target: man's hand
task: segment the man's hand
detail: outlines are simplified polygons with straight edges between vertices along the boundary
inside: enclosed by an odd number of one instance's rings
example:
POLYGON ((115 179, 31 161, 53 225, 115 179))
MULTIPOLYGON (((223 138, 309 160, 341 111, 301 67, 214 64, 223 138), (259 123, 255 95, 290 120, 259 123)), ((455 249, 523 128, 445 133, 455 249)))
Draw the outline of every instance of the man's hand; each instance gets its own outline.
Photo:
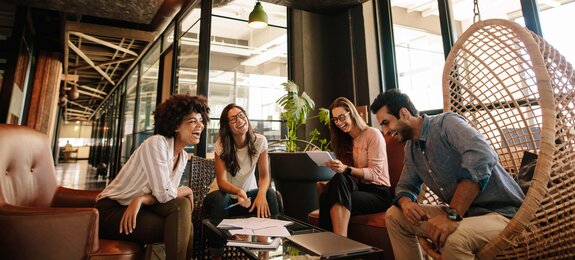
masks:
POLYGON ((403 196, 400 200, 400 204, 403 214, 411 225, 419 226, 421 221, 427 220, 429 217, 428 213, 420 207, 417 203, 413 202, 407 198, 403 196))
POLYGON ((266 218, 271 216, 271 215, 268 203, 265 194, 261 195, 262 194, 258 194, 255 199, 253 204, 249 211, 250 212, 252 212, 255 207, 257 210, 257 217, 261 218, 265 217, 266 218))
POLYGON ((142 198, 141 197, 137 197, 135 198, 134 198, 126 209, 124 213, 120 222, 120 228, 119 232, 128 235, 133 232, 133 231, 136 227, 137 214, 138 214, 141 207, 142 202, 142 198))
POLYGON ((448 220, 447 215, 441 214, 428 220, 427 229, 427 235, 438 248, 443 248, 443 247, 448 236, 452 233, 457 229, 459 225, 459 221, 448 220))

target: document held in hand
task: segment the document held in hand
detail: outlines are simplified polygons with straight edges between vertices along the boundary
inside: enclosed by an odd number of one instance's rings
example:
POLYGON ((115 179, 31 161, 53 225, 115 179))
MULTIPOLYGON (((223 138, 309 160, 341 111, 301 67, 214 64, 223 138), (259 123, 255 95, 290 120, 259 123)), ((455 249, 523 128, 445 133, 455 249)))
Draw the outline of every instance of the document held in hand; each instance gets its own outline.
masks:
POLYGON ((331 153, 324 151, 306 151, 307 155, 319 166, 325 166, 325 163, 329 161, 334 159, 331 154, 331 153))

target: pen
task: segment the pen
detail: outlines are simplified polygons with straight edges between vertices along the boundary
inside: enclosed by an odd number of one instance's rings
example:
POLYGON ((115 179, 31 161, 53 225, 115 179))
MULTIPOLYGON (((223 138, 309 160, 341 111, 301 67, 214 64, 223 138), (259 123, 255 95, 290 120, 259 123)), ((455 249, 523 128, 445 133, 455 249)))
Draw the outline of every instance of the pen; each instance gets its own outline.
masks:
MULTIPOLYGON (((230 205, 224 208, 224 210, 228 210, 235 206, 240 205, 240 202, 236 202, 236 203, 230 205)), ((250 206, 251 204, 251 198, 248 198, 249 202, 250 200, 250 206)))
POLYGON ((228 210, 235 206, 239 205, 241 203, 237 202, 235 203, 230 205, 224 208, 224 210, 228 210))

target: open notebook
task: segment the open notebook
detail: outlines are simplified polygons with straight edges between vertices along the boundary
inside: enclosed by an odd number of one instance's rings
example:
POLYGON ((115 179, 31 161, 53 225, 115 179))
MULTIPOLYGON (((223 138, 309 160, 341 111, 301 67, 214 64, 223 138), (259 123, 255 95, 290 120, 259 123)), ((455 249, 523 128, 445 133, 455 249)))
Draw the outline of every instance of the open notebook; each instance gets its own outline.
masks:
POLYGON ((349 239, 331 232, 317 232, 315 233, 310 233, 290 236, 286 238, 296 244, 301 246, 322 257, 330 257, 339 255, 343 255, 361 252, 365 251, 369 251, 372 247, 368 245, 349 239))

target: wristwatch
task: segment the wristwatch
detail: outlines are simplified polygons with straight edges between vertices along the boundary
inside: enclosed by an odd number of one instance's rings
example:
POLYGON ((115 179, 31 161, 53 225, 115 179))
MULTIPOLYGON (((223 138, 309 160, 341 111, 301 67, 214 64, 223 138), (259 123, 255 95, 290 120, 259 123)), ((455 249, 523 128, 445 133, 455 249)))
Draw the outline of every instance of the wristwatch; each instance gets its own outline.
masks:
POLYGON ((462 217, 457 213, 456 209, 452 208, 449 208, 447 212, 448 219, 454 221, 461 221, 462 219, 462 217))
POLYGON ((348 176, 351 176, 352 168, 348 166, 342 173, 348 176))

